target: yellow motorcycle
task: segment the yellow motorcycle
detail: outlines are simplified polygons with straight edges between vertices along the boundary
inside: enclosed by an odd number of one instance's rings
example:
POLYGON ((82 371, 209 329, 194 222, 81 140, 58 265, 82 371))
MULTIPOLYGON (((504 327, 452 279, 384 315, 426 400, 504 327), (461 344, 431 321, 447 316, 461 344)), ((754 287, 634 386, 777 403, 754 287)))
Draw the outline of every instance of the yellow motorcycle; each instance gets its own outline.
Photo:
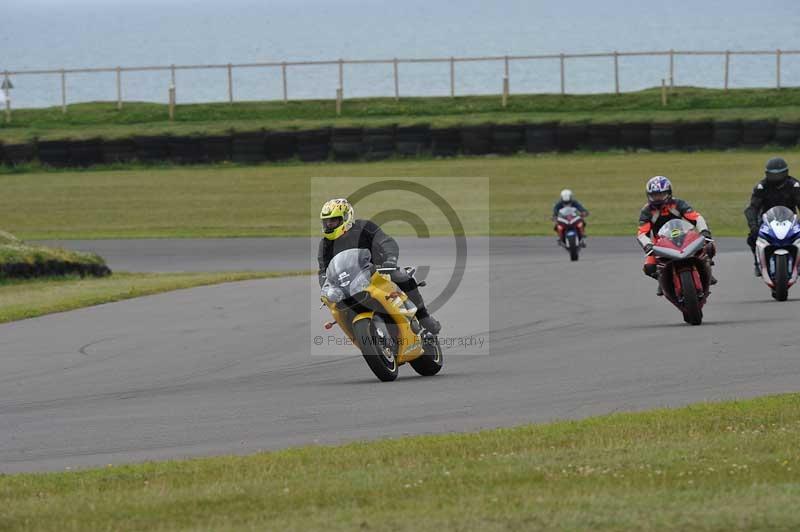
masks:
MULTIPOLYGON (((399 366, 408 362, 417 373, 424 376, 436 375, 442 369, 443 357, 437 337, 422 328, 415 316, 417 309, 407 296, 390 278, 389 268, 377 268, 372 264, 370 251, 363 249, 350 249, 338 253, 331 261, 326 271, 326 280, 322 287, 321 301, 328 307, 335 321, 324 324, 328 330, 337 323, 353 343, 358 347, 371 370, 382 382, 392 381, 397 378, 399 366)), ((407 268, 408 275, 413 276, 415 269, 407 268)), ((418 286, 424 286, 424 280, 418 286)))

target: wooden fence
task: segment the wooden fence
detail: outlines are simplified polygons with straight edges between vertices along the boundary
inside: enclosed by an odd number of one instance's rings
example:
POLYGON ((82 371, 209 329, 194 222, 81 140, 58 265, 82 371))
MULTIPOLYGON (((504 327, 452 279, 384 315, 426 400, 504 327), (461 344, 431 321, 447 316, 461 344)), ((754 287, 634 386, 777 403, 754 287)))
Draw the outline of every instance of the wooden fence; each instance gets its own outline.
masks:
MULTIPOLYGON (((227 72, 227 100, 232 103, 236 100, 234 71, 248 69, 276 69, 280 71, 282 86, 282 100, 287 103, 290 99, 289 87, 290 69, 312 66, 336 66, 338 74, 337 100, 341 100, 345 94, 345 66, 350 65, 372 65, 389 67, 393 78, 394 98, 399 99, 401 95, 400 65, 438 63, 449 69, 450 96, 455 97, 457 93, 457 64, 478 62, 503 63, 504 75, 502 82, 503 96, 504 100, 510 95, 510 64, 531 61, 557 61, 559 65, 561 94, 566 94, 567 66, 569 61, 575 59, 610 59, 613 70, 613 87, 608 88, 619 95, 621 91, 619 71, 621 58, 632 57, 662 57, 666 60, 665 81, 671 88, 676 82, 676 58, 683 56, 719 56, 724 62, 724 74, 723 85, 726 90, 730 87, 730 68, 732 58, 736 56, 773 56, 775 60, 775 88, 782 88, 781 73, 782 56, 800 54, 800 50, 778 50, 744 51, 684 51, 678 50, 633 52, 573 53, 468 57, 412 58, 372 59, 359 60, 345 59, 317 61, 296 61, 156 66, 53 69, 35 70, 3 70, 3 87, 13 86, 14 78, 25 76, 59 76, 62 111, 66 112, 68 99, 67 88, 67 76, 74 74, 114 73, 116 77, 116 100, 118 109, 123 107, 123 95, 124 73, 169 71, 171 84, 168 88, 171 102, 174 98, 178 71, 203 70, 222 70, 227 72)), ((7 87, 5 91, 6 107, 10 110, 10 93, 7 87)))

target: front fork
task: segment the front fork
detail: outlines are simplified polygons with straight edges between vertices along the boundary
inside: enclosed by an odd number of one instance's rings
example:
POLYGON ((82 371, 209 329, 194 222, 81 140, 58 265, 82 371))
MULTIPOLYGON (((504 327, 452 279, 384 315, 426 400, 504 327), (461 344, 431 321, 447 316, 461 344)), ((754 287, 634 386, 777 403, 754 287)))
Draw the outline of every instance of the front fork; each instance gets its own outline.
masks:
POLYGON ((682 285, 680 277, 680 273, 687 271, 691 271, 693 281, 698 295, 702 295, 704 291, 703 283, 699 272, 697 268, 687 268, 673 269, 673 286, 675 287, 676 299, 681 297, 678 295, 682 293, 682 285))

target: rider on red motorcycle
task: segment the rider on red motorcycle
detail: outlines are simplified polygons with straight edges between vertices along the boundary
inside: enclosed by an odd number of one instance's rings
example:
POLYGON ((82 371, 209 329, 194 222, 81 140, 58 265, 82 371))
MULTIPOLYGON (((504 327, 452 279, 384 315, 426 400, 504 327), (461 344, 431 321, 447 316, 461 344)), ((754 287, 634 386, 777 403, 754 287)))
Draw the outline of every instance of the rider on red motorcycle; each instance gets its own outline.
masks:
POLYGON ((557 222, 558 214, 559 210, 564 207, 569 206, 573 207, 579 211, 584 221, 578 227, 581 247, 586 247, 585 240, 585 219, 589 214, 582 204, 574 198, 573 192, 569 189, 563 189, 560 194, 560 200, 554 204, 552 218, 554 225, 554 229, 557 233, 558 244, 562 244, 564 239, 563 233, 564 229, 562 225, 557 222))
MULTIPOLYGON (((639 225, 637 240, 647 255, 644 265, 643 270, 646 275, 658 280, 659 276, 656 257, 652 255, 653 243, 652 239, 669 220, 682 218, 693 224, 696 228, 707 240, 706 251, 709 262, 709 272, 716 249, 707 224, 703 216, 683 200, 672 197, 672 185, 668 178, 661 176, 656 176, 649 179, 646 186, 646 190, 648 201, 640 212, 639 225)), ((711 274, 709 284, 716 284, 717 280, 711 274)), ((663 295, 660 284, 656 295, 663 295)))

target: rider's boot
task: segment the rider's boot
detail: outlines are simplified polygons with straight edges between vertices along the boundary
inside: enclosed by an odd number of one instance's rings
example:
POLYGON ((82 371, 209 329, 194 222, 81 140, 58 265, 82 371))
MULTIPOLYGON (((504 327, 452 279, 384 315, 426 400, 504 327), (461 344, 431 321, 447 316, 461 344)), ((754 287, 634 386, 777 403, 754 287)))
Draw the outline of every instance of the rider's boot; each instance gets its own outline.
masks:
POLYGON ((439 321, 434 318, 428 311, 425 307, 423 307, 418 309, 417 313, 417 317, 420 324, 424 329, 431 333, 435 335, 439 333, 441 329, 441 325, 439 321))
POLYGON ((652 274, 648 273, 646 274, 656 280, 657 284, 657 290, 656 295, 659 296, 663 296, 664 294, 661 286, 660 279, 660 273, 656 272, 652 274))
POLYGON ((758 262, 755 262, 754 267, 754 272, 756 277, 761 277, 762 275, 762 273, 759 265, 758 262))

